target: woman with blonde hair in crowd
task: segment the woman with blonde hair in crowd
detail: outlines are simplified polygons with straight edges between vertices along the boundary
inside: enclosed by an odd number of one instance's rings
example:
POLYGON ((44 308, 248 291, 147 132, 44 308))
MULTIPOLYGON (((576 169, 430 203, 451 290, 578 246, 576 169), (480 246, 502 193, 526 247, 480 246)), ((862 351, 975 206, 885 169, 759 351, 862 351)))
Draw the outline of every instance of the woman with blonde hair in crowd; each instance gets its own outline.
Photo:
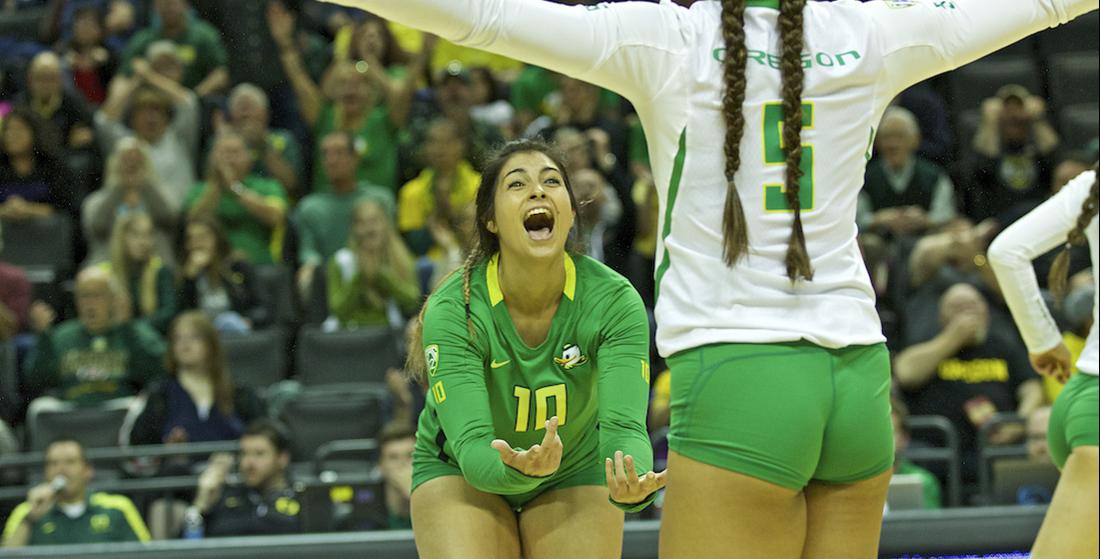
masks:
POLYGON ((104 264, 130 295, 134 317, 147 320, 157 331, 165 332, 177 309, 175 277, 173 269, 156 254, 154 248, 157 243, 158 234, 148 213, 133 212, 116 219, 110 241, 109 260, 104 264))
POLYGON ((334 254, 327 266, 326 299, 330 317, 336 321, 341 329, 388 324, 388 304, 393 301, 403 315, 413 314, 419 303, 421 294, 416 280, 414 258, 400 237, 382 206, 374 199, 364 199, 357 204, 353 212, 348 246, 334 254))
POLYGON ((131 135, 119 141, 106 163, 103 187, 88 196, 83 203, 81 213, 82 224, 89 247, 88 263, 104 261, 108 256, 108 245, 116 218, 134 212, 144 212, 150 217, 157 232, 156 254, 166 263, 173 263, 174 259, 171 248, 178 216, 174 210, 164 184, 157 175, 147 144, 131 135))

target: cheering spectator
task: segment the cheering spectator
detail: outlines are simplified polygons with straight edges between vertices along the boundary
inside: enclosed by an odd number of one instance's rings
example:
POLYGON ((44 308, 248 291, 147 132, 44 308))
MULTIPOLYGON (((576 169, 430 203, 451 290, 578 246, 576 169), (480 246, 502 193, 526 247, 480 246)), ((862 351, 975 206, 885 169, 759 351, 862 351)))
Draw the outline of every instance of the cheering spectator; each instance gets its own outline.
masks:
POLYGON ((105 265, 121 285, 127 288, 134 312, 134 316, 145 320, 159 332, 166 332, 169 324, 176 312, 176 296, 175 275, 171 267, 163 262, 153 249, 157 243, 157 232, 149 215, 142 212, 133 212, 116 219, 110 242, 110 259, 105 265))
POLYGON ((184 67, 181 84, 201 97, 223 90, 229 83, 229 74, 227 68, 228 55, 217 31, 207 23, 191 14, 188 0, 154 0, 154 6, 158 20, 153 26, 137 33, 127 45, 123 57, 124 70, 136 70, 132 65, 133 60, 143 55, 151 44, 159 40, 168 40, 176 45, 183 59, 184 67))
POLYGON ((55 211, 71 212, 72 199, 67 169, 53 151, 54 143, 47 128, 42 124, 41 120, 27 109, 17 108, 0 120, 0 219, 23 220, 49 216, 55 211))
MULTIPOLYGON (((294 88, 303 119, 314 131, 314 137, 321 138, 338 129, 355 135, 356 150, 360 153, 359 179, 394 190, 397 186, 398 144, 397 132, 406 122, 415 86, 412 79, 401 80, 400 87, 393 87, 381 64, 373 65, 367 62, 336 62, 332 70, 332 101, 327 100, 322 90, 310 76, 302 61, 294 35, 296 16, 288 10, 269 10, 269 19, 273 35, 279 47, 284 68, 294 88)), ((315 166, 312 187, 313 192, 328 191, 332 186, 322 166, 315 166)), ((315 159, 320 160, 323 154, 317 152, 315 159)))
POLYGON ((1059 136, 1046 118, 1046 101, 1019 85, 1012 84, 1000 87, 996 96, 985 100, 982 105, 982 121, 973 141, 973 151, 970 169, 973 199, 966 201, 967 212, 976 219, 999 218, 1003 226, 1008 224, 1002 214, 1017 204, 1040 201, 1046 196, 1045 186, 1049 184, 1053 166, 1052 157, 1060 142, 1059 136))
POLYGON ((147 144, 156 175, 162 182, 173 212, 179 212, 186 196, 195 181, 194 164, 198 143, 198 101, 195 95, 170 78, 156 71, 145 60, 134 60, 134 79, 117 79, 113 82, 109 96, 94 117, 104 153, 113 153, 118 143, 125 137, 135 136, 147 144))
POLYGON ((944 224, 956 217, 954 186, 945 171, 937 165, 916 155, 922 133, 914 115, 899 106, 886 109, 875 139, 877 157, 868 164, 865 173, 864 187, 859 196, 859 211, 857 220, 862 228, 890 234, 895 237, 906 237, 923 233, 926 229, 944 224))
POLYGON ((108 258, 108 241, 117 218, 135 212, 144 212, 151 218, 156 231, 156 253, 164 263, 172 264, 175 260, 171 248, 178 216, 172 211, 166 188, 156 175, 148 146, 136 137, 126 137, 117 144, 114 152, 107 161, 104 186, 84 199, 81 215, 86 239, 89 244, 88 262, 97 263, 108 258))
POLYGON ((184 205, 191 216, 211 216, 219 221, 226 232, 231 247, 253 264, 271 264, 281 258, 287 204, 286 195, 279 182, 253 174, 254 159, 243 137, 235 132, 223 131, 214 142, 205 181, 196 185, 188 195, 184 205))
POLYGON ((438 261, 442 255, 440 250, 435 247, 430 228, 436 222, 452 230, 457 227, 456 215, 474 202, 480 181, 480 176, 466 159, 465 144, 458 128, 452 121, 438 118, 430 127, 423 149, 428 167, 413 180, 405 184, 400 190, 398 205, 398 227, 415 254, 428 256, 438 261))
POLYGON ((394 229, 382 205, 366 197, 356 205, 353 212, 348 247, 339 251, 330 259, 327 269, 327 301, 330 314, 341 328, 385 325, 388 321, 387 306, 392 299, 404 313, 411 314, 420 302, 420 292, 415 276, 414 259, 394 229))
POLYGON ((366 531, 373 530, 411 529, 410 499, 412 483, 412 464, 415 445, 415 431, 411 425, 392 422, 383 428, 378 437, 380 447, 378 468, 383 484, 382 493, 356 494, 356 508, 347 518, 337 518, 336 523, 338 529, 366 531))
POLYGON ((396 214, 393 192, 386 188, 360 181, 356 177, 359 155, 354 148, 354 139, 349 133, 337 131, 329 134, 321 140, 322 162, 332 185, 332 192, 315 192, 303 198, 297 209, 297 224, 300 242, 298 284, 302 294, 309 293, 315 270, 347 243, 353 209, 360 199, 369 198, 376 200, 391 218, 396 214))
POLYGON ((219 223, 211 217, 191 217, 185 225, 183 248, 184 252, 180 257, 182 276, 179 302, 181 310, 198 309, 204 311, 213 322, 220 333, 243 333, 266 325, 270 318, 267 310, 261 305, 256 282, 251 265, 233 255, 226 237, 219 223))
POLYGON ((75 439, 63 438, 53 441, 47 448, 45 454, 44 482, 32 488, 28 493, 27 500, 16 508, 8 520, 3 535, 3 547, 149 541, 149 533, 138 511, 127 496, 102 493, 88 493, 87 488, 95 473, 93 466, 88 462, 83 445, 75 439))
POLYGON ((84 404, 137 394, 148 382, 162 375, 165 344, 160 335, 143 321, 131 320, 128 315, 128 299, 124 290, 108 271, 94 266, 82 271, 76 278, 75 293, 77 318, 62 323, 42 335, 27 360, 25 384, 31 398, 44 394, 56 396, 63 400, 84 404))
POLYGON ((303 172, 303 165, 300 148, 296 139, 289 131, 270 128, 270 110, 268 97, 264 91, 252 84, 245 83, 237 86, 231 91, 228 100, 228 120, 226 124, 243 138, 252 152, 255 162, 253 173, 258 176, 277 180, 291 197, 296 199, 302 196, 299 179, 303 172))

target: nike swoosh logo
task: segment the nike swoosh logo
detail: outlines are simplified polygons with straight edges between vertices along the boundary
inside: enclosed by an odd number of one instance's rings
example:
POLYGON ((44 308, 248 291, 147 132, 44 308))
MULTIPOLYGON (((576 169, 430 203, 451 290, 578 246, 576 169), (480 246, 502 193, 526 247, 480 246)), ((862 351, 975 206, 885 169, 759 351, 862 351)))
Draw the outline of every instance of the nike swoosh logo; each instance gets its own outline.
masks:
POLYGON ((504 366, 510 363, 511 361, 512 360, 507 360, 502 362, 498 362, 495 360, 493 360, 490 365, 492 369, 496 369, 504 366))

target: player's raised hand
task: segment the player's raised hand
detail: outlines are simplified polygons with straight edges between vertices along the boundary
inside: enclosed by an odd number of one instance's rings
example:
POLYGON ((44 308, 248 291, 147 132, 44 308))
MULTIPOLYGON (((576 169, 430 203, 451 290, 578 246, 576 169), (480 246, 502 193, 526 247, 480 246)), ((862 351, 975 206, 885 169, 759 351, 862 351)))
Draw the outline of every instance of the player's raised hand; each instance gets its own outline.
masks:
POLYGON ((526 475, 534 477, 544 477, 553 474, 559 467, 562 455, 562 442, 557 433, 558 419, 555 415, 545 423, 546 431, 542 443, 534 445, 527 450, 521 451, 515 451, 505 440, 497 439, 492 442, 491 446, 500 453, 502 462, 526 475))
POLYGON ((1065 344, 1061 344, 1051 349, 1041 353, 1034 353, 1029 355, 1030 360, 1035 370, 1044 376, 1052 378, 1063 384, 1067 382, 1071 374, 1073 365, 1072 360, 1072 356, 1065 344))
POLYGON ((654 492, 664 487, 666 482, 666 470, 658 473, 651 471, 639 478, 636 472, 633 457, 629 455, 624 456, 623 451, 616 451, 614 459, 608 457, 605 462, 605 471, 610 497, 615 502, 625 504, 636 504, 641 502, 654 492))

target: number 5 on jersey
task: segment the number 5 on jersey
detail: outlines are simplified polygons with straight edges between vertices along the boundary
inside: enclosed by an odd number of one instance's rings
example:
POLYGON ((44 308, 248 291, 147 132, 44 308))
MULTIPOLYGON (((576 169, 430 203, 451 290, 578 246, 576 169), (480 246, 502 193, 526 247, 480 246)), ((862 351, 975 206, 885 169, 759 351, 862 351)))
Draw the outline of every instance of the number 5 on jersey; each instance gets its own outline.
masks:
MULTIPOLYGON (((565 384, 556 384, 540 388, 534 391, 534 398, 536 411, 534 424, 535 430, 542 429, 547 419, 553 415, 557 415, 559 427, 565 426, 567 417, 567 392, 565 384), (549 401, 552 397, 554 401, 555 413, 548 416, 549 401)), ((517 409, 515 431, 520 432, 525 432, 529 429, 532 392, 528 387, 514 386, 514 395, 517 400, 517 409)))
MULTIPOLYGON (((764 105, 763 127, 764 143, 764 161, 767 166, 785 165, 786 158, 783 148, 783 131, 784 119, 782 103, 769 103, 764 105)), ((802 176, 799 183, 799 200, 802 211, 810 211, 814 209, 814 147, 809 144, 802 144, 801 166, 802 176)), ((765 210, 769 212, 793 211, 787 201, 784 184, 765 184, 765 210)), ((814 121, 814 105, 810 103, 802 103, 802 121, 803 129, 812 129, 814 121)))

